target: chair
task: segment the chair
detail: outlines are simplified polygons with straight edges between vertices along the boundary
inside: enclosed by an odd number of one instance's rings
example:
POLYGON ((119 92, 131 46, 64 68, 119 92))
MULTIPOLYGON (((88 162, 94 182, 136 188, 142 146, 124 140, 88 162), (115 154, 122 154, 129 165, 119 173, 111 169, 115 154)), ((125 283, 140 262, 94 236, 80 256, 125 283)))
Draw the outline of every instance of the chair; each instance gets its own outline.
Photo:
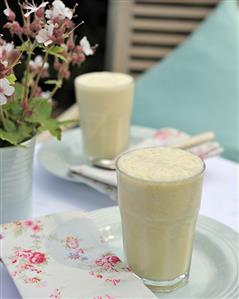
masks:
POLYGON ((118 1, 114 0, 109 0, 107 42, 106 69, 113 71, 128 73, 134 76, 139 75, 157 62, 163 59, 170 54, 172 50, 185 40, 191 32, 197 28, 203 19, 207 17, 219 0, 122 0, 118 1))
POLYGON ((219 141, 225 149, 224 157, 234 160, 239 161, 239 122, 239 78, 238 74, 239 32, 239 14, 237 0, 223 0, 197 29, 163 61, 155 64, 152 68, 142 74, 136 82, 136 88, 133 118, 133 123, 158 128, 172 126, 192 134, 196 134, 206 130, 214 131, 219 141))
POLYGON ((172 126, 193 134, 206 130, 213 130, 216 134, 218 139, 225 148, 224 156, 239 162, 238 121, 239 113, 238 109, 239 105, 238 54, 239 49, 238 42, 239 38, 238 29, 239 19, 237 0, 231 0, 126 0, 118 1, 110 0, 109 12, 107 68, 111 70, 129 73, 135 76, 143 73, 136 82, 136 91, 133 118, 133 123, 157 128, 167 126, 172 126))

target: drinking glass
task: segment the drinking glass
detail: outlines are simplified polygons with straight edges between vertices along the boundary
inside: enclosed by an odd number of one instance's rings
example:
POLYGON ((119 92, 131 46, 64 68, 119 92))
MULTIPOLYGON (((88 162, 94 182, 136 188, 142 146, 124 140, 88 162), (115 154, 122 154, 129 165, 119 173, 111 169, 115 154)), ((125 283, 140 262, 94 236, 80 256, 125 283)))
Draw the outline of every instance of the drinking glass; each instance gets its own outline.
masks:
POLYGON ((128 143, 132 106, 133 102, 134 82, 133 78, 130 76, 125 74, 108 72, 95 72, 82 75, 76 78, 75 83, 76 94, 80 112, 80 125, 82 129, 84 148, 85 153, 89 160, 98 159, 113 159, 127 147, 128 143))
MULTIPOLYGON (((202 165, 201 170, 197 173, 181 180, 180 169, 178 169, 178 179, 174 177, 172 180, 162 181, 151 177, 143 176, 144 170, 143 166, 138 167, 134 157, 141 149, 137 149, 122 154, 117 160, 118 198, 122 222, 123 239, 124 249, 128 264, 132 271, 141 278, 145 284, 160 292, 167 292, 185 284, 187 282, 189 275, 195 227, 198 215, 200 204, 203 177, 205 166, 203 162, 199 159, 198 163, 202 165), (126 168, 124 164, 125 159, 132 160, 130 166, 131 170, 126 168), (136 175, 132 175, 132 170, 138 169, 141 171, 140 178, 136 175)), ((153 165, 152 149, 143 149, 144 152, 140 163, 150 161, 153 165)), ((162 167, 166 167, 167 162, 162 158, 162 167)), ((171 149, 171 156, 174 152, 180 151, 175 149, 171 149)), ((156 148, 153 151, 160 150, 156 148)))

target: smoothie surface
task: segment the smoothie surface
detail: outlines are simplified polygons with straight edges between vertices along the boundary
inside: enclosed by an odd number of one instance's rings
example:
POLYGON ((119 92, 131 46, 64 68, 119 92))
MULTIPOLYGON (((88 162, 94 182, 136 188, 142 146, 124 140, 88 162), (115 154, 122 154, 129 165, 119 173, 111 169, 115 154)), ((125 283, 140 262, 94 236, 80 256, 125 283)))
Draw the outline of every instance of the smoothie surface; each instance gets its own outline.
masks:
POLYGON ((145 148, 141 149, 133 150, 122 155, 118 160, 118 166, 119 170, 132 177, 139 179, 158 182, 171 182, 178 181, 190 178, 202 172, 204 168, 204 164, 200 158, 184 150, 159 147, 158 148, 145 148))
POLYGON ((115 88, 124 86, 133 83, 133 80, 131 76, 124 74, 120 73, 102 72, 92 72, 94 73, 90 73, 79 76, 76 80, 76 83, 86 88, 99 88, 103 89, 108 88, 115 88))

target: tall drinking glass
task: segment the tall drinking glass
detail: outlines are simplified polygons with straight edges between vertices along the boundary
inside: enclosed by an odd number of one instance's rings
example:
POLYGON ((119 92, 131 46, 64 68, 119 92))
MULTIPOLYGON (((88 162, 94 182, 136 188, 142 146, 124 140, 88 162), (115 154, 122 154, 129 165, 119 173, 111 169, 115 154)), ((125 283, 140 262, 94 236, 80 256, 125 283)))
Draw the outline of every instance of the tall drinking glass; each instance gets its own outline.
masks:
POLYGON ((157 291, 168 292, 186 283, 189 276, 195 226, 200 205, 203 176, 205 166, 201 159, 188 152, 179 149, 159 148, 146 148, 133 150, 122 154, 117 160, 118 193, 118 197, 122 221, 123 238, 124 248, 128 263, 133 272, 143 279, 145 284, 152 287, 157 291))
POLYGON ((76 94, 80 112, 80 124, 82 129, 84 146, 85 153, 89 159, 113 159, 127 147, 128 143, 131 115, 133 101, 134 81, 132 77, 126 74, 106 72, 95 72, 82 75, 76 78, 75 83, 76 94))

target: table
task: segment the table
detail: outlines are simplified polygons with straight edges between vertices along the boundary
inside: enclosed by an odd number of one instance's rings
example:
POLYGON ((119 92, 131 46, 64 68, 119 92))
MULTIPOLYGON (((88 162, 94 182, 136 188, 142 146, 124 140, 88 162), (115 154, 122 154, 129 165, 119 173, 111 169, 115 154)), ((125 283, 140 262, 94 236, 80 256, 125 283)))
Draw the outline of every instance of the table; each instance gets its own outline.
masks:
MULTIPOLYGON (((33 202, 33 216, 39 216, 52 213, 68 211, 78 209, 89 211, 96 209, 113 206, 117 204, 106 196, 101 194, 85 185, 66 181, 53 176, 41 168, 37 159, 37 152, 36 152, 34 164, 33 202)), ((200 213, 220 221, 234 229, 239 231, 239 178, 238 176, 239 164, 219 157, 207 159, 206 163, 207 169, 205 178, 201 209, 200 213)), ((21 298, 6 270, 0 266, 0 278, 2 282, 2 288, 0 291, 0 299, 16 299, 21 298)))

